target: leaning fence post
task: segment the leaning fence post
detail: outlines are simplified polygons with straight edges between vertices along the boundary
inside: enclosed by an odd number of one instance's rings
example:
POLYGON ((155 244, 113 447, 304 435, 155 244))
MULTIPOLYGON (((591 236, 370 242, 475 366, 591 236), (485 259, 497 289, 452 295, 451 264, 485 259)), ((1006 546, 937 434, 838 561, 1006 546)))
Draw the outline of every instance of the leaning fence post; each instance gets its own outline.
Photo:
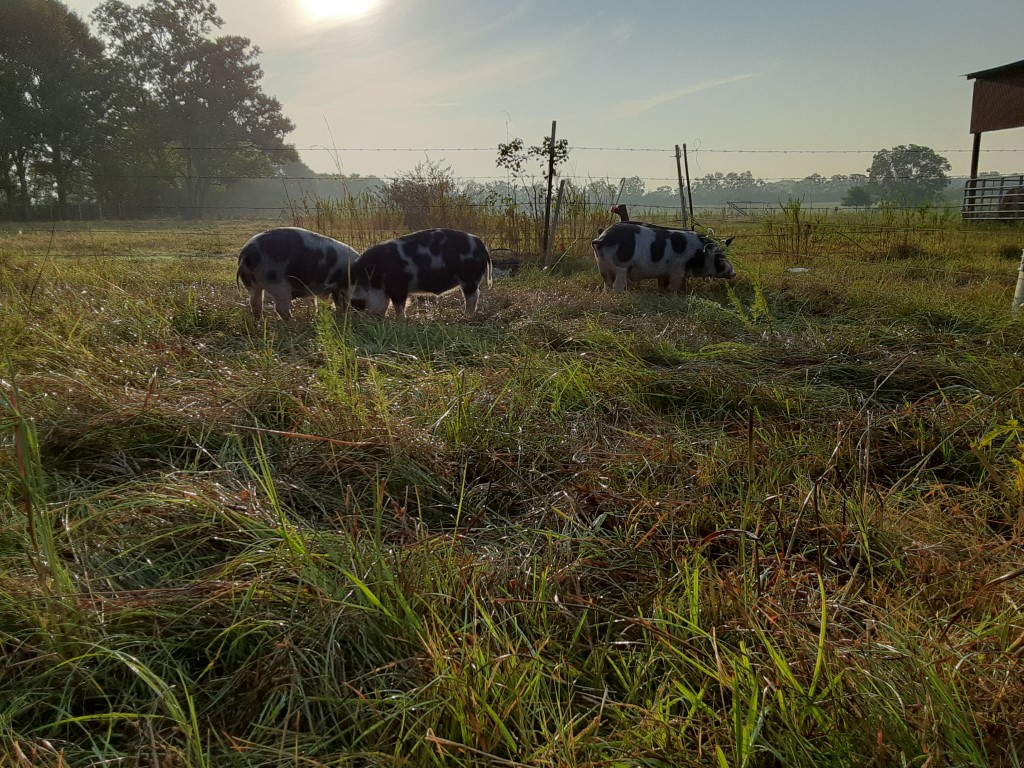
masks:
POLYGON ((1024 251, 1022 251, 1022 260, 1019 268, 1018 279, 1012 306, 1012 310, 1019 310, 1024 303, 1024 251))
POLYGON ((613 203, 613 207, 618 207, 624 188, 626 181, 626 177, 622 177, 620 181, 618 192, 613 203))
POLYGON ((686 200, 686 188, 684 185, 682 163, 681 164, 682 155, 680 145, 675 144, 675 156, 677 169, 678 187, 681 209, 682 229, 689 229, 688 224, 689 217, 688 216, 686 200))
POLYGON ((687 229, 692 231, 694 227, 695 214, 693 205, 692 192, 692 188, 690 180, 687 150, 687 145, 684 143, 682 147, 683 158, 687 193, 690 223, 687 229))
POLYGON ((546 247, 544 263, 544 268, 547 269, 550 265, 553 249, 553 245, 558 225, 566 180, 562 178, 559 185, 551 226, 550 236, 547 243, 546 247))

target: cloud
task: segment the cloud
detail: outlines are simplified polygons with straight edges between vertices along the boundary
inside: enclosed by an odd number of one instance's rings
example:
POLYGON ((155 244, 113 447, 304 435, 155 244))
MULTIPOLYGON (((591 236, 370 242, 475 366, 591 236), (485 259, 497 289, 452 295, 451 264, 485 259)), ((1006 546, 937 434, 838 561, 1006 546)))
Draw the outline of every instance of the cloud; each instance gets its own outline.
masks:
POLYGON ((656 108, 691 95, 726 85, 757 77, 758 73, 747 73, 724 78, 703 81, 683 88, 660 93, 643 99, 639 99, 623 101, 613 106, 612 111, 613 115, 618 118, 632 118, 656 108))

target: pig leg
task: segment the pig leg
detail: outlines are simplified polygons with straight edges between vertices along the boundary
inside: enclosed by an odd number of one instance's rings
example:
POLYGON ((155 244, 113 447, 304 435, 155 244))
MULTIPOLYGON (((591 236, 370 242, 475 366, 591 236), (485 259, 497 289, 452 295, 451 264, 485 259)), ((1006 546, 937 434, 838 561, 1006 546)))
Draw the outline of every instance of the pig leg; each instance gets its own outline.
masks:
POLYGON ((283 320, 291 320, 291 315, 290 305, 291 303, 291 287, 288 285, 279 285, 268 289, 268 291, 273 299, 278 316, 283 320))
POLYGON ((262 288, 254 285, 249 288, 249 304, 252 312, 256 320, 261 320, 263 311, 263 298, 264 292, 262 288))
POLYGON ((610 291, 612 290, 615 273, 613 268, 607 265, 605 261, 598 255, 596 259, 596 262, 603 281, 605 290, 610 291))
POLYGON ((615 269, 614 280, 612 287, 612 291, 616 293, 625 293, 628 281, 628 270, 624 268, 615 269))
POLYGON ((685 291, 687 283, 685 273, 681 271, 671 274, 668 279, 669 281, 669 288, 673 293, 677 293, 681 291, 685 291))
POLYGON ((346 291, 342 289, 339 289, 332 292, 332 298, 335 309, 335 314, 340 317, 345 311, 347 307, 347 296, 346 291))
POLYGON ((477 307, 480 293, 478 284, 462 284, 462 290, 465 300, 465 313, 467 318, 471 318, 475 314, 477 307))
MULTIPOLYGON (((405 316, 406 301, 404 300, 400 302, 392 302, 394 303, 396 319, 400 320, 404 320, 405 316)), ((384 309, 379 315, 381 317, 385 317, 387 310, 387 304, 384 309)))

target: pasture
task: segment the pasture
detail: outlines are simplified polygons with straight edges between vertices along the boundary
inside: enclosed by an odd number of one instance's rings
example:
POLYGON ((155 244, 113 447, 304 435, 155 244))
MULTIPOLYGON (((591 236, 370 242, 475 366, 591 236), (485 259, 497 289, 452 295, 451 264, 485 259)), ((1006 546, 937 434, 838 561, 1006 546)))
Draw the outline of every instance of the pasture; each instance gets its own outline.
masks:
MULTIPOLYGON (((478 316, 466 321, 457 295, 411 303, 404 323, 296 304, 295 321, 254 322, 234 281, 237 248, 261 226, 243 222, 0 230, 0 746, 2 766, 278 766, 1019 766, 1024 763, 1024 386, 1024 314, 1009 311, 1024 237, 1020 227, 967 225, 952 217, 869 213, 809 217, 793 208, 763 222, 711 222, 732 244, 737 283, 693 280, 686 296, 662 295, 650 281, 622 295, 603 293, 588 243, 596 222, 568 223, 550 274, 531 265, 483 290, 478 316)), ((345 237, 346 223, 299 220, 361 248, 391 232, 345 237)))

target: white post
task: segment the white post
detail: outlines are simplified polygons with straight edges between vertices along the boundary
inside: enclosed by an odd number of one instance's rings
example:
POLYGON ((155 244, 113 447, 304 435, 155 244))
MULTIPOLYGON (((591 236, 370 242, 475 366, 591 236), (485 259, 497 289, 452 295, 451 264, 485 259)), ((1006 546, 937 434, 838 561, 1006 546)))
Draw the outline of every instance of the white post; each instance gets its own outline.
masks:
POLYGON ((1020 309, 1023 304, 1024 306, 1024 251, 1022 251, 1022 259, 1019 271, 1017 284, 1013 301, 1012 308, 1014 310, 1020 309))

